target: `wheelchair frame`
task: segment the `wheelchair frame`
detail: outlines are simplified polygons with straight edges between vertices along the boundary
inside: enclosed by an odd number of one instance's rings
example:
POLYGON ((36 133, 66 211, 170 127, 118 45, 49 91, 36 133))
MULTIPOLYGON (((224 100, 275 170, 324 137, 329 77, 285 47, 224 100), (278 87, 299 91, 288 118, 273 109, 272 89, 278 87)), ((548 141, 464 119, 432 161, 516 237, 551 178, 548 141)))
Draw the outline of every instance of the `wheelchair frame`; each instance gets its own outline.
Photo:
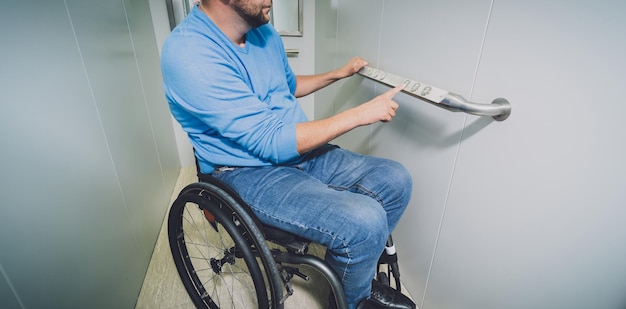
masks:
MULTIPOLYGON (((348 308, 341 281, 327 263, 318 257, 307 253, 310 241, 284 231, 266 225, 260 222, 236 192, 223 182, 209 175, 201 175, 201 181, 190 184, 182 190, 170 209, 168 220, 168 236, 172 255, 182 282, 193 302, 197 308, 252 308, 255 303, 258 308, 283 309, 285 300, 294 293, 290 283, 294 275, 308 280, 307 276, 299 272, 298 268, 287 265, 309 265, 328 281, 338 309, 348 308), (241 289, 249 291, 244 293, 244 299, 235 299, 235 294, 241 289), (275 244, 277 248, 270 249, 269 243, 275 244)), ((377 274, 377 280, 389 285, 391 277, 395 277, 395 289, 400 290, 399 274, 393 241, 390 236, 386 248, 378 262, 377 273, 382 264, 388 264, 387 270, 377 274)))

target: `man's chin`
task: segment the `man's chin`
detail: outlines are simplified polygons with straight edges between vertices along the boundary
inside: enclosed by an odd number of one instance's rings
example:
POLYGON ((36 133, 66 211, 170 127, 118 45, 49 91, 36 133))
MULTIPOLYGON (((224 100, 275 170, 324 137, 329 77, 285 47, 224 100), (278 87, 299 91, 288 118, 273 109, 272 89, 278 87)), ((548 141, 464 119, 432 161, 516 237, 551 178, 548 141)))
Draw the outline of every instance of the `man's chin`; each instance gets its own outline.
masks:
POLYGON ((268 17, 262 20, 258 20, 256 21, 254 26, 253 27, 253 28, 257 28, 264 25, 269 23, 270 22, 270 18, 268 17))

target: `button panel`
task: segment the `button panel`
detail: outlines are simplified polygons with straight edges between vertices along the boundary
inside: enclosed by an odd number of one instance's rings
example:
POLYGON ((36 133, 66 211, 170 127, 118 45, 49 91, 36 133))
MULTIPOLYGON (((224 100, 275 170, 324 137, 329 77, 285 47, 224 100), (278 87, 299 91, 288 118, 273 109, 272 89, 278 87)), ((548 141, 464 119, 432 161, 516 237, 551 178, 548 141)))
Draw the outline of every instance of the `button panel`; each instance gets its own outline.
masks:
POLYGON ((447 96, 449 92, 432 86, 399 76, 374 68, 366 66, 361 69, 358 73, 366 77, 391 87, 403 84, 407 86, 401 91, 436 103, 440 103, 447 96))

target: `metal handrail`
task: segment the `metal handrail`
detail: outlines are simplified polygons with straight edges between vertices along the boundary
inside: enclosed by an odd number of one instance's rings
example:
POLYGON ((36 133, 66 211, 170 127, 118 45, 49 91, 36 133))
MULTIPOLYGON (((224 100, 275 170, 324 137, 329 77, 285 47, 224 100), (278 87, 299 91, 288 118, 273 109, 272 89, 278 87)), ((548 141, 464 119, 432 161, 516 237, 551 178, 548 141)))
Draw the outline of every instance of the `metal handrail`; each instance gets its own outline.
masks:
POLYGON ((481 116, 489 116, 498 121, 502 121, 508 118, 511 112, 511 106, 507 99, 501 98, 497 98, 490 104, 484 104, 471 102, 459 95, 433 86, 395 75, 368 66, 364 66, 358 73, 363 76, 388 86, 394 87, 401 84, 406 85, 402 92, 407 94, 424 100, 439 107, 455 112, 464 112, 470 114, 481 116))

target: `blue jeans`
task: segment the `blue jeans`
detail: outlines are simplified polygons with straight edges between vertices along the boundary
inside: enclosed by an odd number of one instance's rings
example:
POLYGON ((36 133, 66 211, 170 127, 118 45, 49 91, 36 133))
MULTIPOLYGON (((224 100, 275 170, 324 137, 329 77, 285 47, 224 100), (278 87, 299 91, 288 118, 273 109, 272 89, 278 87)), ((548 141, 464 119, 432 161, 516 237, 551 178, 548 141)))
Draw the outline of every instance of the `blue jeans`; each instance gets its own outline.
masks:
POLYGON ((290 166, 242 167, 227 171, 217 171, 212 174, 234 188, 262 222, 326 246, 327 250, 325 260, 341 278, 350 308, 354 308, 363 299, 369 296, 378 258, 384 249, 387 238, 398 222, 410 199, 412 184, 411 176, 404 167, 395 161, 357 154, 331 145, 326 145, 305 155, 299 163, 290 166))

